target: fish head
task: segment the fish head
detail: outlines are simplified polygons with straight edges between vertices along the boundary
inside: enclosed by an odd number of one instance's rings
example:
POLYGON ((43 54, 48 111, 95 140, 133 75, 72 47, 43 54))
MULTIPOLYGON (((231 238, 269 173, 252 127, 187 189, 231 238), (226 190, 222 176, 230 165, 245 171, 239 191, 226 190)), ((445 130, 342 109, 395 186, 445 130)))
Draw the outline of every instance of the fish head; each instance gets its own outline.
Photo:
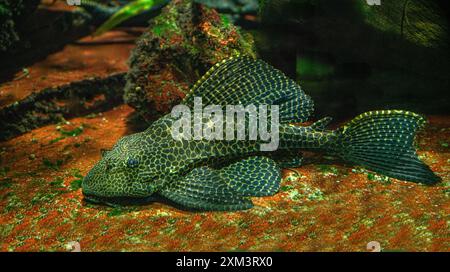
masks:
POLYGON ((145 140, 140 133, 124 136, 117 142, 111 150, 102 152, 102 158, 95 164, 82 181, 82 190, 86 199, 96 202, 104 202, 120 198, 142 198, 150 196, 157 190, 156 182, 152 182, 151 171, 149 172, 145 163, 146 158, 145 149, 145 140))

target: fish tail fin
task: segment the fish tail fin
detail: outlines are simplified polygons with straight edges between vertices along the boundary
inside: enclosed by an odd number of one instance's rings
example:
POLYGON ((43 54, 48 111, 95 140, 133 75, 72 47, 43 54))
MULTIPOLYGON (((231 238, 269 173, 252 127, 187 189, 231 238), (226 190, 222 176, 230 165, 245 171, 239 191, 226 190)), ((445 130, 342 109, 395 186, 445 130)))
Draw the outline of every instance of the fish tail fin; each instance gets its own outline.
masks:
POLYGON ((330 149, 345 160, 357 164, 384 175, 403 180, 428 184, 433 184, 441 180, 438 176, 433 173, 428 166, 419 159, 414 148, 414 140, 416 133, 425 123, 425 119, 420 115, 411 112, 398 110, 383 110, 381 111, 373 111, 364 113, 358 116, 345 125, 334 132, 336 136, 336 140, 330 143, 330 149))

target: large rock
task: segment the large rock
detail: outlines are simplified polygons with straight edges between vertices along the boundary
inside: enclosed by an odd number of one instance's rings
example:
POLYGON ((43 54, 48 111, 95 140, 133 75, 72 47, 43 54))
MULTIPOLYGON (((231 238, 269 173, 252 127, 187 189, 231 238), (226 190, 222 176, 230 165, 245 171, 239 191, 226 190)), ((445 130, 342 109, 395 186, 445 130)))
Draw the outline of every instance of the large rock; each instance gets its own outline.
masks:
POLYGON ((148 119, 153 119, 167 112, 183 98, 190 88, 213 64, 232 55, 241 54, 255 55, 251 35, 242 33, 224 17, 220 15, 214 10, 190 1, 177 0, 172 2, 162 10, 160 15, 152 20, 148 29, 140 38, 130 58, 130 69, 128 74, 124 97, 125 101, 148 119))

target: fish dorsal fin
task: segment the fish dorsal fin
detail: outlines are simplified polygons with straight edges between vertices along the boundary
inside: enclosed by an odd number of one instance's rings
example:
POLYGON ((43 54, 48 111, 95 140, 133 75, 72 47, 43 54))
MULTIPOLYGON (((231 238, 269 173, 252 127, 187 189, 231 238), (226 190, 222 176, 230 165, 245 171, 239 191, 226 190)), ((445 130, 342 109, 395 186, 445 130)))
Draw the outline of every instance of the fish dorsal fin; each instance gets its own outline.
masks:
POLYGON ((306 95, 297 83, 293 80, 285 76, 282 72, 263 61, 246 56, 238 56, 226 59, 214 65, 193 87, 190 92, 183 101, 184 104, 192 108, 194 104, 194 97, 201 97, 203 106, 212 105, 236 105, 241 104, 245 106, 252 104, 256 106, 265 104, 268 105, 279 105, 281 123, 298 122, 306 121, 313 111, 313 103, 310 97, 306 95))

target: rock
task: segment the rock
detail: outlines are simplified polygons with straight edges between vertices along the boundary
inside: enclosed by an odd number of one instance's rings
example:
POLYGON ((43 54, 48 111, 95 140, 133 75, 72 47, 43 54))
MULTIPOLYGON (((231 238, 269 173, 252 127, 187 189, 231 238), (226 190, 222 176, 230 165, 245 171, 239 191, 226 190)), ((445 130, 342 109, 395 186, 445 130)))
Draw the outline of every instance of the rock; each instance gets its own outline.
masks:
POLYGON ((225 15, 234 23, 238 25, 246 21, 246 15, 256 15, 258 11, 259 3, 258 5, 258 0, 224 0, 220 1, 214 0, 195 0, 196 2, 207 6, 216 10, 221 14, 225 15))
POLYGON ((65 118, 72 118, 76 116, 82 116, 103 111, 108 110, 115 106, 122 104, 122 89, 123 91, 125 73, 116 73, 106 77, 94 77, 56 87, 46 88, 38 92, 33 93, 25 98, 12 104, 0 109, 0 126, 2 129, 0 135, 0 141, 10 139, 38 127, 53 123, 59 122, 65 118))
MULTIPOLYGON (((38 6, 40 0, 20 1, 0 0, 0 60, 0 80, 8 80, 18 71, 25 67, 43 59, 50 54, 61 50, 64 46, 89 34, 92 30, 89 24, 90 20, 89 16, 85 13, 63 9, 52 9, 44 5, 38 6)), ((63 2, 57 2, 67 8, 67 3, 63 2)))
POLYGON ((0 52, 9 50, 13 48, 20 42, 22 35, 20 30, 24 21, 26 17, 36 9, 40 1, 38 0, 27 1, 7 0, 0 0, 0 52))
POLYGON ((128 73, 124 96, 125 102, 135 108, 147 119, 151 120, 167 112, 183 98, 193 84, 214 64, 221 60, 237 54, 245 54, 254 56, 253 39, 249 34, 244 34, 236 27, 214 10, 187 0, 172 1, 172 2, 163 9, 160 15, 152 20, 148 29, 137 42, 137 45, 130 58, 130 69, 128 73))

